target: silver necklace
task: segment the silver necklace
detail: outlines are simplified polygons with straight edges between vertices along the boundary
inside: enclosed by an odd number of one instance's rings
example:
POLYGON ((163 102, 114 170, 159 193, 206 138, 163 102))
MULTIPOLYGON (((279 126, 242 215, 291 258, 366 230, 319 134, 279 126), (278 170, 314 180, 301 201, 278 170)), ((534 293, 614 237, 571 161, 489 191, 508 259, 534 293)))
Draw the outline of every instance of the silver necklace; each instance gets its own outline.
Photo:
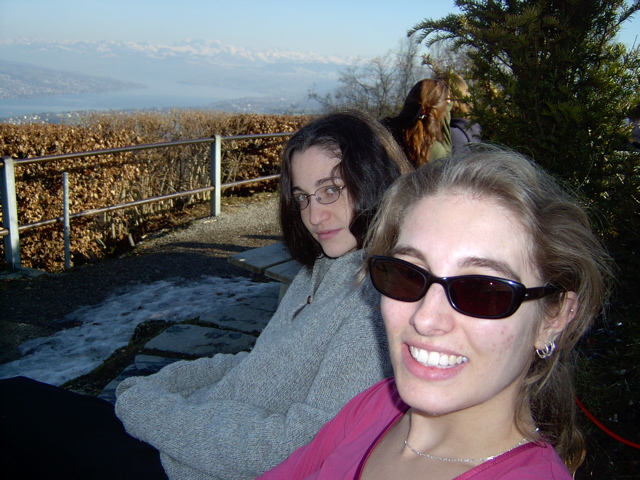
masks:
MULTIPOLYGON (((523 438, 518 444, 505 451, 495 455, 483 458, 475 459, 450 458, 446 457, 442 457, 423 453, 417 450, 408 443, 408 435, 404 442, 405 446, 411 451, 416 454, 420 456, 432 459, 449 462, 472 463, 482 463, 491 460, 520 446, 524 444, 529 442, 527 437, 523 438)), ((537 428, 534 433, 538 431, 537 428)))

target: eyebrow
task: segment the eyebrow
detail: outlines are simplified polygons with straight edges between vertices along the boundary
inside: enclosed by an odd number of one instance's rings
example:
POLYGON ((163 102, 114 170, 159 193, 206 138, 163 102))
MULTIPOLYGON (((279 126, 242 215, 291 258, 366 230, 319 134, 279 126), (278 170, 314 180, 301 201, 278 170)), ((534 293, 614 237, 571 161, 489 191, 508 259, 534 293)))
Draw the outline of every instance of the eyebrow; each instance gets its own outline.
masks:
MULTIPOLYGON (((322 178, 320 179, 315 182, 315 187, 320 187, 328 183, 334 184, 337 180, 343 181, 341 177, 334 176, 330 176, 332 177, 328 177, 322 178)), ((295 186, 292 187, 292 191, 297 191, 304 192, 304 190, 298 186, 293 185, 295 186)))
POLYGON ((426 259, 419 250, 407 245, 398 244, 393 248, 392 248, 389 254, 390 256, 397 255, 404 255, 416 257, 420 260, 426 265, 427 263, 426 259))
MULTIPOLYGON (((505 262, 500 260, 489 258, 472 256, 463 259, 459 264, 459 268, 472 267, 478 267, 487 268, 494 271, 499 275, 514 281, 521 282, 520 276, 505 262)), ((400 245, 396 245, 391 251, 389 255, 405 255, 414 257, 420 260, 425 266, 428 265, 426 257, 417 249, 408 245, 400 245)))
POLYGON ((461 267, 466 267, 473 266, 487 268, 497 272, 500 275, 508 279, 521 282, 520 276, 516 274, 514 270, 505 262, 500 260, 480 257, 471 257, 466 259, 462 262, 461 267))

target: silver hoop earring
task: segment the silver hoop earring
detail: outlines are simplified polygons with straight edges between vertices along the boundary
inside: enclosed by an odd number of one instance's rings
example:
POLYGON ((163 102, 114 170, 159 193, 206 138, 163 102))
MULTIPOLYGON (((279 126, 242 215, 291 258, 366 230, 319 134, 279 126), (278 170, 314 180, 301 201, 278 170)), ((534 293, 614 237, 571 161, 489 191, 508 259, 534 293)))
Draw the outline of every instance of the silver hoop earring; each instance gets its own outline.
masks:
POLYGON ((545 359, 553 355, 554 351, 555 351, 556 347, 555 341, 548 341, 550 342, 546 342, 543 349, 536 349, 536 353, 540 359, 545 359))

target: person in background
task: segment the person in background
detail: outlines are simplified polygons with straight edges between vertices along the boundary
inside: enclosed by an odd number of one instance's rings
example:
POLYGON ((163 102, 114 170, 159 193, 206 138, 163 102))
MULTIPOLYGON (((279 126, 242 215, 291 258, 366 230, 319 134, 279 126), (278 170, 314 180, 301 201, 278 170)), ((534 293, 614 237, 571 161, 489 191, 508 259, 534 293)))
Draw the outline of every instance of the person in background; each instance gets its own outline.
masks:
POLYGON ((392 133, 397 142, 401 145, 407 157, 414 167, 418 167, 430 161, 447 155, 451 150, 450 115, 452 105, 450 98, 449 90, 444 81, 435 79, 423 79, 416 83, 411 89, 406 98, 400 113, 394 117, 387 117, 381 121, 392 133))
POLYGON ((297 450, 288 460, 259 478, 264 479, 465 479, 484 480, 555 479, 570 480, 585 456, 584 442, 576 423, 572 371, 574 346, 605 305, 613 263, 592 230, 585 212, 577 200, 564 193, 554 179, 521 155, 480 145, 428 164, 398 180, 387 193, 370 233, 367 269, 374 286, 382 293, 381 308, 386 328, 394 374, 355 397, 308 445, 297 450))
POLYGON ((631 125, 631 137, 629 141, 631 148, 636 150, 640 150, 640 103, 630 110, 628 116, 628 120, 631 125))
POLYGON ((467 83, 459 74, 453 74, 450 87, 452 101, 451 118, 450 123, 452 148, 454 148, 472 143, 481 142, 481 126, 477 123, 473 123, 468 119, 471 109, 469 102, 470 96, 467 83))
POLYGON ((356 283, 357 270, 363 259, 363 240, 385 190, 401 174, 412 169, 401 150, 385 127, 362 113, 353 111, 329 114, 306 125, 289 140, 283 152, 280 199, 280 217, 284 241, 294 259, 305 265, 292 283, 274 315, 257 340, 253 351, 173 363, 152 376, 128 378, 118 386, 115 409, 107 402, 21 378, 0 381, 2 469, 7 478, 88 479, 252 479, 285 459, 292 451, 310 441, 324 423, 331 419, 350 398, 392 373, 379 308, 379 294, 369 285, 356 283))

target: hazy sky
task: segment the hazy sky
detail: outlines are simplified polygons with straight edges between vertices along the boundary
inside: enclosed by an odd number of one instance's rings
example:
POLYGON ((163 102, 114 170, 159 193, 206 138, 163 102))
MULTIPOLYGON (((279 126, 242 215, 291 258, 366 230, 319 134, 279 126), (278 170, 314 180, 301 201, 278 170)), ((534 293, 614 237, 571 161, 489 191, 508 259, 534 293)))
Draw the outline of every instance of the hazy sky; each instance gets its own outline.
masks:
MULTIPOLYGON (((396 48, 408 29, 425 18, 440 18, 448 13, 457 11, 452 0, 172 0, 0 0, 0 38, 17 37, 35 37, 47 40, 74 40, 97 41, 105 40, 149 42, 169 45, 187 39, 219 40, 223 43, 255 49, 277 48, 328 55, 372 57, 396 48)), ((634 18, 624 29, 621 40, 630 45, 640 33, 640 18, 634 18)))

